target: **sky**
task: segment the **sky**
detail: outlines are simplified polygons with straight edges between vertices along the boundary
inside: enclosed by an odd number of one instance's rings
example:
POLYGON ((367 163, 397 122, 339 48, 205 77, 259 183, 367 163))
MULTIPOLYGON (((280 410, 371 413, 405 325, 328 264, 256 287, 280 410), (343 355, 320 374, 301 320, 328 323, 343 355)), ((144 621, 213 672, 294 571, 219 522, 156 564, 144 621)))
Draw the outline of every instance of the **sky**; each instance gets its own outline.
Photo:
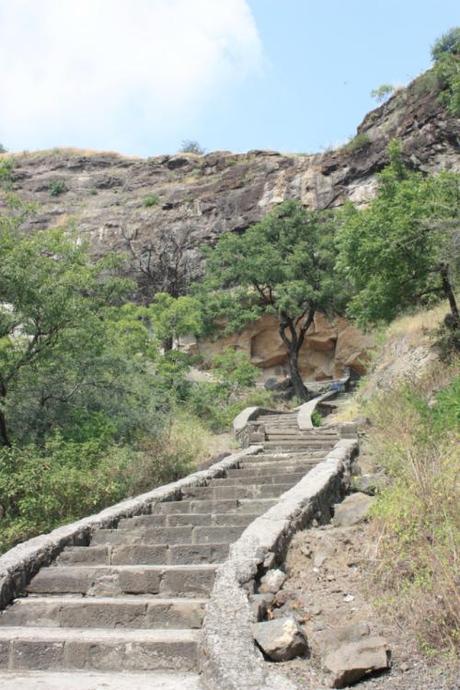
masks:
POLYGON ((460 25, 460 0, 214 0, 0 0, 0 142, 11 151, 30 150, 67 146, 145 156, 176 152, 184 140, 197 140, 207 151, 265 149, 303 153, 315 152, 346 142, 366 113, 375 106, 369 92, 384 82, 402 86, 430 66, 430 48, 434 40, 451 27, 460 25))

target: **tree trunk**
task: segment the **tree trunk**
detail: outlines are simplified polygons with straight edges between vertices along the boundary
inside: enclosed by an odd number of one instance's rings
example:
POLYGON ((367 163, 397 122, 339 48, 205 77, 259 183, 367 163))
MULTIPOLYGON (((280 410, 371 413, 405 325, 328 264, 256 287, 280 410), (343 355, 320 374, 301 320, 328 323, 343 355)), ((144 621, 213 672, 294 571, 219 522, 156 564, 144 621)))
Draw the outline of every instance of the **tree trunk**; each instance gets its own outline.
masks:
POLYGON ((460 327, 460 314, 456 300, 454 291, 449 278, 449 266, 446 262, 440 265, 440 272, 442 284, 442 288, 446 297, 449 302, 453 322, 455 325, 455 327, 460 327))
POLYGON ((299 369, 298 364, 298 351, 294 349, 289 351, 288 359, 291 379, 294 388, 295 394, 302 402, 309 401, 310 397, 307 389, 303 382, 299 369))
POLYGON ((162 344, 165 353, 170 352, 173 348, 173 336, 170 336, 164 340, 162 344))
POLYGON ((294 388, 295 394, 303 403, 309 400, 309 393, 303 382, 302 378, 299 371, 298 362, 298 355, 304 339, 304 333, 302 331, 299 339, 294 321, 285 315, 280 324, 279 329, 279 333, 288 351, 288 360, 291 380, 294 388), (290 340, 285 332, 288 330, 290 334, 290 340))
MULTIPOLYGON (((0 409, 0 445, 8 447, 11 447, 11 443, 7 427, 6 420, 4 413, 2 409, 0 409)), ((7 391, 5 385, 2 383, 0 383, 0 404, 5 400, 7 391)))

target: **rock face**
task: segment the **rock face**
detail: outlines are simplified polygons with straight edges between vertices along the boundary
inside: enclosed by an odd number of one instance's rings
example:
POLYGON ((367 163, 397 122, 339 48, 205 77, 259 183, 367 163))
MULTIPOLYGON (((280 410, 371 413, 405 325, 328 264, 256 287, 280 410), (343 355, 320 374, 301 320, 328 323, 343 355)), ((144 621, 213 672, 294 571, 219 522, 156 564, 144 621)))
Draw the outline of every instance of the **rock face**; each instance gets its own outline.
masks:
MULTIPOLYGON (((363 374, 366 369, 367 357, 366 352, 372 345, 372 338, 364 334, 344 319, 339 317, 333 322, 326 319, 323 315, 318 313, 306 336, 304 345, 299 355, 299 369, 306 380, 323 380, 342 377, 348 367, 358 374, 363 374)), ((270 315, 266 315, 246 328, 243 332, 222 337, 215 341, 209 340, 196 343, 193 348, 207 360, 226 347, 234 347, 246 353, 254 364, 262 369, 264 379, 283 377, 288 375, 287 352, 279 335, 277 319, 270 315)))
MULTIPOLYGON (((323 209, 339 206, 348 198, 358 204, 366 203, 375 193, 376 183, 375 174, 387 163, 386 148, 391 138, 401 139, 405 156, 414 166, 427 171, 443 169, 460 170, 459 144, 460 124, 458 119, 447 116, 434 93, 425 91, 418 80, 366 116, 358 131, 361 136, 361 146, 350 146, 316 155, 288 155, 267 151, 253 151, 243 154, 216 152, 203 156, 182 154, 144 159, 123 157, 117 154, 66 150, 13 154, 12 189, 24 199, 38 203, 38 210, 28 227, 32 229, 63 225, 73 221, 81 237, 88 240, 96 256, 111 250, 127 251, 127 236, 140 248, 157 240, 161 235, 179 233, 186 238, 186 252, 193 275, 199 275, 202 265, 201 250, 204 245, 213 244, 225 231, 241 232, 260 219, 276 204, 286 199, 300 199, 308 208, 323 209)), ((318 316, 307 338, 301 359, 301 369, 304 377, 320 379, 341 375, 346 365, 359 373, 365 366, 366 339, 341 319, 333 324, 318 316)), ((285 373, 286 358, 273 320, 266 319, 254 325, 239 337, 242 346, 268 376, 285 373)), ((136 266, 127 269, 137 278, 141 278, 136 266)), ((203 344, 203 352, 212 350, 212 344, 203 344)))

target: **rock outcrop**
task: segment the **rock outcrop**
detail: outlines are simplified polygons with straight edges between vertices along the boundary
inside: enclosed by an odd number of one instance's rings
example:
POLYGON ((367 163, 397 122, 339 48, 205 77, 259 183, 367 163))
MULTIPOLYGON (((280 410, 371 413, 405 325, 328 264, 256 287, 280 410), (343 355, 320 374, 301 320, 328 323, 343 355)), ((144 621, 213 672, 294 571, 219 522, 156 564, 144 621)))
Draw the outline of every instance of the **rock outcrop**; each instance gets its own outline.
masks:
MULTIPOLYGON (((396 93, 389 101, 370 113, 358 128, 359 138, 337 150, 314 155, 284 154, 268 151, 251 151, 242 155, 219 151, 202 156, 191 154, 164 155, 145 159, 124 157, 116 154, 59 149, 49 151, 13 154, 11 188, 25 200, 37 203, 37 211, 28 225, 29 229, 63 225, 73 221, 81 237, 87 239, 97 256, 111 250, 127 251, 127 238, 132 238, 140 249, 162 236, 179 233, 186 238, 186 252, 193 275, 199 275, 202 264, 201 248, 205 245, 212 244, 225 232, 241 232, 260 219, 277 203, 290 198, 300 199, 308 208, 324 209, 339 206, 348 198, 358 204, 366 203, 376 191, 376 174, 387 162, 386 146, 392 138, 400 138, 406 158, 414 166, 427 171, 443 169, 460 170, 460 124, 457 118, 449 117, 437 99, 437 94, 425 88, 422 78, 396 93)), ((322 379, 341 374, 346 365, 359 372, 364 369, 367 342, 342 320, 333 325, 318 317, 307 339, 301 358, 302 373, 308 378, 322 379)), ((272 321, 267 319, 254 325, 239 337, 243 348, 249 351, 253 360, 271 376, 279 366, 284 374, 285 355, 272 321)), ((129 269, 136 278, 142 278, 133 265, 129 269)), ((206 343, 204 350, 213 347, 206 343)))

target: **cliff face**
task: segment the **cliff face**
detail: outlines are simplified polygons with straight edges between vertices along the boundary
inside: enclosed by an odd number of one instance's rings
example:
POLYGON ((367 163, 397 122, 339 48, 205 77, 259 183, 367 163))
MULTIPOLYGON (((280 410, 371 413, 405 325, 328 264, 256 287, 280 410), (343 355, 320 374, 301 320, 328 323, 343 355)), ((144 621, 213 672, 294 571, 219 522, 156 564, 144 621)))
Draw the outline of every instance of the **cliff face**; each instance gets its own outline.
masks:
MULTIPOLYGON (((134 238, 139 248, 161 235, 179 233, 187 237, 187 254, 197 274, 200 270, 200 247, 215 241, 225 231, 242 231, 265 215, 273 205, 289 198, 300 199, 307 207, 322 209, 338 206, 348 199, 363 205, 375 192, 375 174, 386 164, 386 145, 395 136, 402 141, 404 154, 413 166, 428 171, 443 169, 460 170, 460 122, 448 116, 433 93, 422 89, 419 79, 366 117, 358 129, 359 137, 351 144, 338 150, 315 155, 288 155, 267 151, 251 151, 245 154, 215 152, 202 156, 183 154, 142 159, 125 157, 112 153, 101 153, 67 150, 15 154, 13 158, 12 189, 24 199, 38 203, 38 210, 29 228, 61 225, 73 220, 81 236, 88 238, 95 253, 99 255, 111 250, 127 251, 126 237, 134 238), (60 194, 52 195, 53 186, 61 188, 60 194), (148 207, 145 199, 153 196, 148 207)), ((340 333, 347 328, 341 323, 327 325, 323 323, 312 328, 303 357, 305 376, 322 377, 340 373, 341 365, 360 360, 364 342, 357 333, 349 334, 348 349, 354 353, 347 363, 339 353, 340 333), (315 366, 313 353, 322 353, 319 364, 315 366)), ((262 368, 284 366, 273 324, 260 323, 247 332, 249 353, 262 368)))

